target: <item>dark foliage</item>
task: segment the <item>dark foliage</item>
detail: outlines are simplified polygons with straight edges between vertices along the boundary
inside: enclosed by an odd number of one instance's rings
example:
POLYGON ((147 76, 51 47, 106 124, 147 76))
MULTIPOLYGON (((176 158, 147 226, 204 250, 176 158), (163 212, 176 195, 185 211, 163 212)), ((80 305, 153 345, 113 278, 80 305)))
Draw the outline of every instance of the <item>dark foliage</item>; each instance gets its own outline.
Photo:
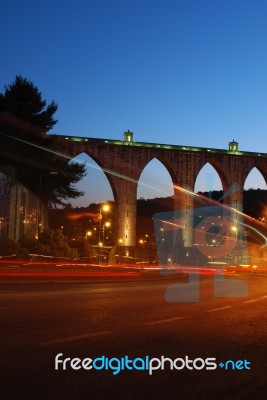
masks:
POLYGON ((0 95, 0 165, 11 165, 15 167, 16 175, 16 179, 38 196, 40 196, 45 203, 50 205, 63 204, 69 199, 74 199, 84 194, 75 188, 75 184, 85 175, 85 166, 77 163, 70 163, 68 159, 59 155, 54 153, 49 136, 47 133, 58 121, 53 117, 57 109, 57 104, 53 101, 47 105, 40 92, 34 84, 21 76, 16 76, 14 83, 5 87, 5 92, 0 95))

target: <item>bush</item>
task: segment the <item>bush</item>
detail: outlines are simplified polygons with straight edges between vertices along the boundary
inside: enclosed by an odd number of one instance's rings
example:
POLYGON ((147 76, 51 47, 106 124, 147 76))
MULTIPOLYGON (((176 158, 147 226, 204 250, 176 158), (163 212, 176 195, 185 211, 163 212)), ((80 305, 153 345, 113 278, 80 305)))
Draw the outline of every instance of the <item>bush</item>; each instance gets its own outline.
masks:
POLYGON ((14 242, 10 239, 2 239, 0 242, 0 256, 5 257, 15 256, 19 258, 25 259, 29 258, 29 253, 27 249, 19 243, 14 242))
POLYGON ((78 251, 74 248, 69 245, 68 240, 63 234, 61 230, 56 230, 48 229, 40 234, 39 240, 25 237, 21 238, 18 243, 15 242, 9 239, 0 240, 0 256, 15 256, 19 258, 29 258, 29 255, 32 254, 68 258, 73 259, 79 257, 78 251))

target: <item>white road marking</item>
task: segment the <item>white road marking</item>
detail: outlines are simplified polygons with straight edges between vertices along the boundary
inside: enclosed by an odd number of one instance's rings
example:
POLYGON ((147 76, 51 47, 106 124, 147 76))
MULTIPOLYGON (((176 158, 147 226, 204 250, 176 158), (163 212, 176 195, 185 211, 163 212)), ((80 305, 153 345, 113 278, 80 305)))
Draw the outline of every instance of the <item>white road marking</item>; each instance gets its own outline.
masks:
POLYGON ((74 336, 60 338, 38 343, 39 345, 43 346, 48 345, 57 344, 74 341, 77 341, 90 338, 109 335, 113 332, 111 331, 99 331, 101 332, 97 332, 82 334, 74 336))
POLYGON ((232 308, 234 306, 230 305, 232 306, 225 306, 209 310, 206 311, 208 312, 213 312, 220 311, 232 308))
POLYGON ((183 319, 188 318, 188 316, 186 317, 176 317, 160 320, 149 322, 144 323, 144 325, 150 325, 148 326, 154 325, 167 323, 183 319))
POLYGON ((244 304, 251 303, 255 302, 260 301, 267 297, 267 296, 262 296, 261 298, 257 298, 249 300, 243 302, 244 304))

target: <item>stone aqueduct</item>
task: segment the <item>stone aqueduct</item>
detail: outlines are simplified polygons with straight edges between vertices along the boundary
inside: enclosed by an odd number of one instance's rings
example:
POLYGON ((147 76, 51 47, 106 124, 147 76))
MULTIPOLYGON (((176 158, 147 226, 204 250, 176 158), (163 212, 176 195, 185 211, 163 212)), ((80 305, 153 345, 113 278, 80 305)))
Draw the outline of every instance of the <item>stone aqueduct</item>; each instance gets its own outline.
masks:
POLYGON ((216 170, 221 180, 224 193, 231 193, 225 198, 224 202, 236 208, 243 204, 243 190, 245 181, 252 168, 257 167, 267 183, 267 153, 244 152, 238 150, 238 143, 234 141, 230 142, 228 150, 205 148, 138 142, 133 141, 133 134, 129 131, 124 133, 124 140, 115 140, 52 135, 53 146, 55 150, 67 156, 72 158, 84 152, 95 160, 107 177, 113 192, 115 204, 115 237, 119 245, 128 250, 136 245, 136 209, 138 181, 143 170, 150 161, 156 158, 165 166, 171 177, 174 189, 174 209, 192 209, 192 197, 185 192, 181 188, 194 192, 195 181, 201 169, 206 163, 210 163, 216 170), (236 190, 231 190, 234 186, 236 190))

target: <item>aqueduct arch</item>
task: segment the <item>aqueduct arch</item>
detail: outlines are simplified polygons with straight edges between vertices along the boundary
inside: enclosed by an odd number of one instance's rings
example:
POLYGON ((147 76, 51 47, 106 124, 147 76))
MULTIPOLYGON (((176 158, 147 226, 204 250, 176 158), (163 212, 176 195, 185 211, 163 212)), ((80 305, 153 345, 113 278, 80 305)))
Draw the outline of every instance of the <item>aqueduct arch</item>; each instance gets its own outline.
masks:
POLYGON ((226 203, 231 205, 238 210, 242 209, 244 183, 248 174, 254 167, 258 168, 266 180, 267 176, 267 154, 261 153, 238 151, 238 144, 234 141, 229 143, 229 148, 225 150, 219 149, 169 145, 152 143, 134 142, 132 132, 126 132, 123 140, 116 140, 52 135, 50 136, 54 149, 69 157, 73 157, 84 152, 94 159, 102 168, 108 178, 113 191, 116 209, 115 236, 117 243, 129 252, 129 249, 134 248, 136 243, 136 214, 137 186, 139 178, 144 168, 153 158, 157 158, 166 168, 170 174, 174 185, 174 209, 187 209, 187 224, 188 228, 184 233, 186 245, 190 246, 190 209, 192 209, 193 199, 189 192, 194 192, 194 187, 197 175, 203 166, 208 162, 215 168, 221 178, 226 203))

